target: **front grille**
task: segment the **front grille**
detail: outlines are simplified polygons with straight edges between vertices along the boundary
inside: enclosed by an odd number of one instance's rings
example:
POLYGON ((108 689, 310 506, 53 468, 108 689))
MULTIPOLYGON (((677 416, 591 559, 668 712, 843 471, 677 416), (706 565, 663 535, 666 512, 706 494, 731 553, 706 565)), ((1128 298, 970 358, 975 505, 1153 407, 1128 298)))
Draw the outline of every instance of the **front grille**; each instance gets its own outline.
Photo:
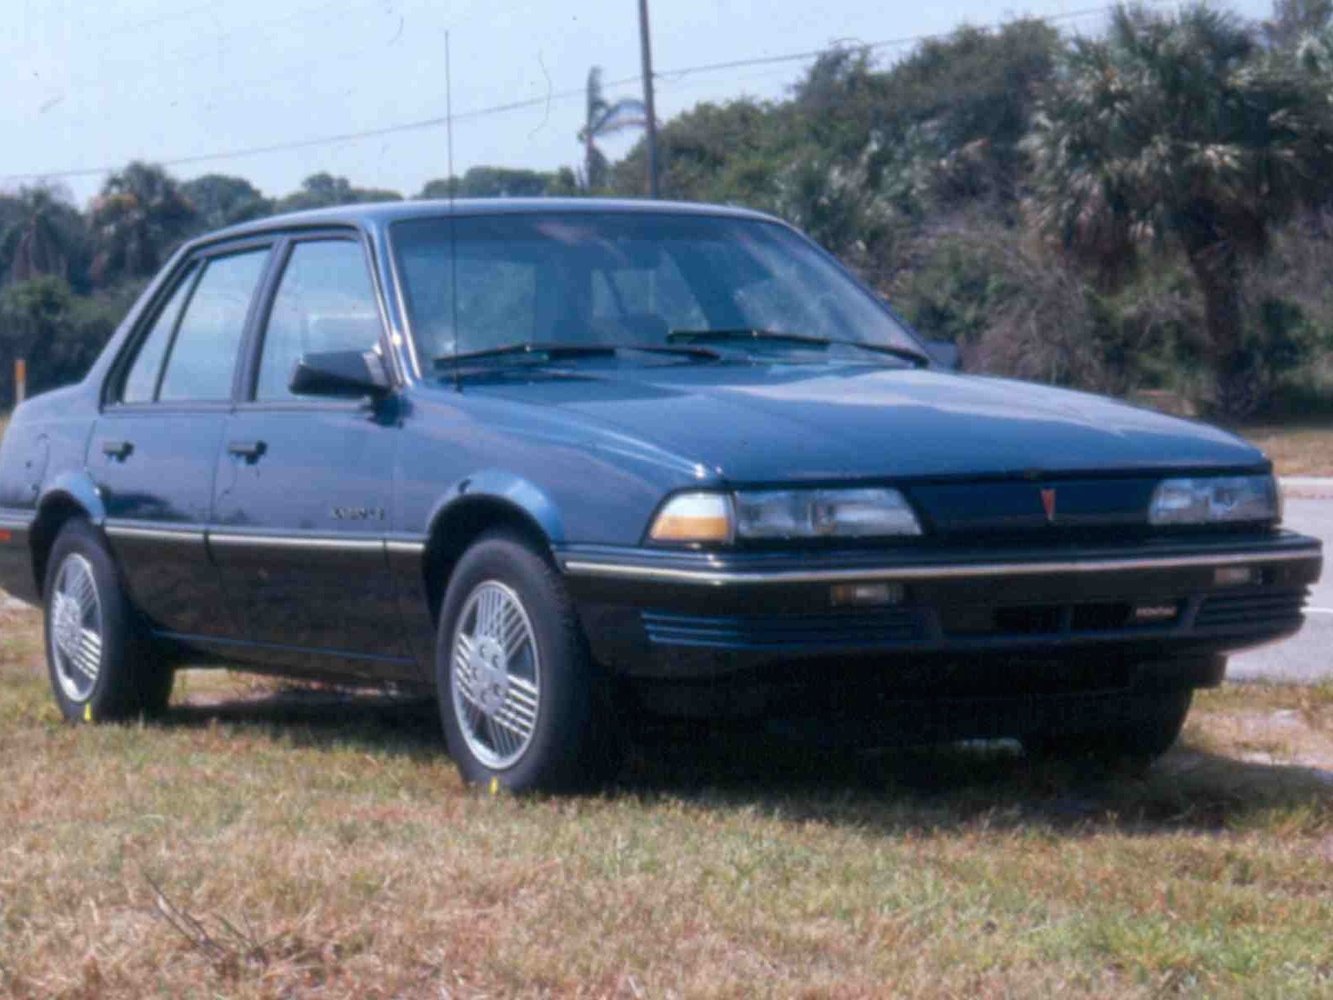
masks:
POLYGON ((852 646, 916 640, 927 634, 920 612, 901 609, 885 609, 868 612, 749 616, 700 616, 658 612, 644 612, 641 617, 649 639, 656 644, 736 649, 784 649, 852 646))
POLYGON ((1282 628, 1299 625, 1302 619, 1302 611, 1308 592, 1304 590, 1261 590, 1212 595, 1203 601, 1195 619, 1196 628, 1223 629, 1282 628))
MULTIPOLYGON (((947 636, 960 638, 1042 636, 1077 636, 1111 632, 1164 630, 1175 628, 1179 616, 1147 621, 1136 619, 1134 606, 1127 601, 1072 604, 951 606, 940 610, 942 630, 947 636)), ((1168 600, 1164 604, 1180 608, 1180 601, 1168 600)))

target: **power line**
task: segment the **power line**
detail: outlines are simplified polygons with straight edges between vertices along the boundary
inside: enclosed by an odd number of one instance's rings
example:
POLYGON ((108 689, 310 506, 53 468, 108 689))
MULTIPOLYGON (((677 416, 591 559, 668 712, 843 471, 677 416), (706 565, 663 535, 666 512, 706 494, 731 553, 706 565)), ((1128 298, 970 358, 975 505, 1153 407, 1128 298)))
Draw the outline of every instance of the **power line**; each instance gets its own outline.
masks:
MULTIPOLYGON (((718 62, 675 70, 660 71, 655 75, 661 77, 682 77, 687 75, 760 65, 780 64, 814 59, 834 49, 837 45, 801 52, 718 62)), ((846 48, 857 51, 876 51, 892 48, 899 48, 952 37, 955 31, 921 34, 861 44, 854 39, 847 40, 846 48)), ((1112 12, 1122 4, 1113 4, 1081 9, 1064 13, 1032 18, 1043 22, 1062 23, 1112 12)), ((1003 27, 1009 22, 995 22, 982 26, 963 25, 962 27, 976 27, 982 30, 992 30, 1003 27)), ((1147 6, 1174 5, 1182 0, 1148 0, 1147 6)))
MULTIPOLYGON (((585 96, 585 88, 579 87, 462 112, 451 116, 439 116, 374 128, 172 158, 151 159, 162 167, 174 167, 331 145, 444 126, 449 123, 482 118, 536 107, 585 96)), ((690 75, 758 66, 807 61, 831 50, 827 47, 808 51, 725 61, 657 72, 654 78, 673 78, 678 80, 690 75)), ((60 180, 99 176, 114 172, 118 165, 0 175, 0 184, 30 180, 60 180)), ((955 32, 949 31, 848 45, 853 49, 871 51, 908 46, 951 37, 955 32)), ((1036 19, 1051 22, 1065 22, 1111 12, 1120 5, 1103 5, 1036 19)), ((607 82, 604 86, 611 88, 639 83, 643 76, 635 75, 607 82)), ((1013 22, 1000 22, 977 27, 991 31, 1013 22)), ((1172 4, 1178 0, 1150 0, 1151 7, 1172 4)))

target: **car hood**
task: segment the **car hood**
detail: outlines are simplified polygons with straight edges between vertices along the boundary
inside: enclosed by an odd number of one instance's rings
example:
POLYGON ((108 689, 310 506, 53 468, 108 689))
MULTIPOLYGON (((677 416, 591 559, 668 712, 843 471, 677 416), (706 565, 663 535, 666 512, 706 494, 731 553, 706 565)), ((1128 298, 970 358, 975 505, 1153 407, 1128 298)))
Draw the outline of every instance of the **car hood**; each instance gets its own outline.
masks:
POLYGON ((858 365, 722 364, 671 364, 659 366, 612 365, 528 374, 513 373, 484 383, 468 382, 466 391, 575 414, 707 468, 729 481, 741 483, 1062 473, 1156 469, 1250 468, 1264 464, 1262 453, 1227 432, 1097 396, 1017 381, 932 371, 858 365))

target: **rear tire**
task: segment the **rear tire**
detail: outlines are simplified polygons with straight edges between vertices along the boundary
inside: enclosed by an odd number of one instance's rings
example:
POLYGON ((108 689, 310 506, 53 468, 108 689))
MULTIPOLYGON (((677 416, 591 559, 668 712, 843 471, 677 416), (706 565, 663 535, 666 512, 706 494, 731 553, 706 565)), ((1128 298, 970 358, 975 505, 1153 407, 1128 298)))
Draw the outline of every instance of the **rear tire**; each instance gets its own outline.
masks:
POLYGON ((166 711, 173 684, 173 672, 162 660, 131 603, 113 559, 99 532, 81 517, 67 522, 58 534, 48 558, 44 592, 44 630, 48 671, 55 699, 64 717, 71 722, 121 721, 134 718, 159 716, 166 711))
POLYGON ((1184 726, 1192 701, 1192 690, 1123 696, 1108 703, 1101 719, 1068 729, 1032 734, 1023 739, 1024 749, 1032 756, 1133 771, 1144 771, 1176 743, 1184 726))
POLYGON ((615 773, 621 754, 604 682, 592 661, 572 603, 557 571, 524 540, 507 532, 484 535, 467 550, 454 569, 441 609, 436 651, 436 680, 441 716, 450 754, 467 783, 517 792, 575 790, 592 787, 615 773))

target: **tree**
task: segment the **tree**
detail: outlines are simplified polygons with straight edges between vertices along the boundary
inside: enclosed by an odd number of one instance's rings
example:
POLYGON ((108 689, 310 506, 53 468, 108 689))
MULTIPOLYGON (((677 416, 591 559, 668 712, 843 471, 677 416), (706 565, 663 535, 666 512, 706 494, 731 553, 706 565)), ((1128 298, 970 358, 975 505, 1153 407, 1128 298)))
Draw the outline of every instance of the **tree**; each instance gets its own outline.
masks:
POLYGON ((1272 47, 1289 51, 1294 50, 1306 37, 1322 34, 1333 24, 1333 0, 1275 0, 1273 18, 1262 25, 1265 38, 1272 47))
POLYGON ((918 213, 982 199, 1004 205, 1017 199, 1024 168, 1019 146, 1031 123, 1038 90, 1052 75, 1060 43, 1057 31, 1039 20, 1023 19, 994 30, 965 27, 944 38, 928 41, 887 69, 876 69, 866 49, 835 48, 820 56, 795 89, 790 108, 791 127, 802 143, 823 156, 848 162, 866 158, 867 182, 893 198, 902 212, 918 213))
POLYGON ((475 198, 529 197, 573 195, 577 193, 577 182, 571 169, 565 167, 553 172, 549 172, 488 166, 471 167, 461 178, 441 178, 428 181, 416 197, 420 199, 441 199, 450 197, 475 198))
POLYGON ((608 177, 608 162, 596 144, 597 140, 629 128, 644 127, 646 111, 642 101, 635 99, 622 99, 613 103, 607 100, 603 91, 601 68, 595 66, 589 72, 586 88, 585 123, 577 137, 584 147, 584 187, 590 191, 599 191, 605 188, 608 177))
POLYGON ((208 231, 262 217, 273 212, 273 203, 246 179, 222 174, 207 174, 180 184, 181 191, 193 208, 201 231, 208 231))
POLYGON ((1171 16, 1155 16, 1140 8, 1117 10, 1105 40, 1078 39, 1044 101, 1028 146, 1033 156, 1036 215, 1042 228, 1091 267, 1107 286, 1124 279, 1142 248, 1179 246, 1184 252, 1204 304, 1205 329, 1218 409, 1228 416, 1252 408, 1256 358, 1246 345, 1242 317, 1242 263, 1263 254, 1273 225, 1322 196, 1323 179, 1333 167, 1333 115, 1329 90, 1289 61, 1264 58, 1254 35, 1232 17, 1198 4, 1171 16))
POLYGON ((20 283, 44 274, 82 282, 86 275, 89 253, 87 228, 82 217, 60 192, 47 186, 21 188, 16 196, 4 199, 6 204, 0 218, 0 279, 20 283))
MULTIPOLYGON (((786 131, 780 113, 770 105, 742 98, 722 104, 702 103, 664 124, 659 132, 662 196, 668 198, 738 203, 758 208, 774 209, 778 175, 798 151, 786 142, 786 131)), ((646 151, 642 140, 609 171, 609 189, 617 194, 634 195, 642 193, 646 151)))
POLYGON ((347 178, 321 172, 307 177, 302 183, 301 189, 283 198, 277 205, 277 209, 284 212, 348 204, 403 200, 401 194, 391 190, 354 187, 347 178))
MULTIPOLYGON (((46 275, 10 285, 0 295, 0 365, 6 375, 11 371, 13 359, 22 357, 28 361, 30 390, 34 392, 73 382, 82 377, 112 333, 125 308, 123 302, 74 295, 62 278, 46 275)), ((7 385, 0 404, 12 405, 12 385, 7 385)))
POLYGON ((176 244, 186 237, 194 218, 194 211, 175 180, 160 167, 136 161, 108 179, 92 207, 91 222, 96 250, 93 268, 95 277, 100 283, 119 277, 146 277, 155 273, 176 244))

